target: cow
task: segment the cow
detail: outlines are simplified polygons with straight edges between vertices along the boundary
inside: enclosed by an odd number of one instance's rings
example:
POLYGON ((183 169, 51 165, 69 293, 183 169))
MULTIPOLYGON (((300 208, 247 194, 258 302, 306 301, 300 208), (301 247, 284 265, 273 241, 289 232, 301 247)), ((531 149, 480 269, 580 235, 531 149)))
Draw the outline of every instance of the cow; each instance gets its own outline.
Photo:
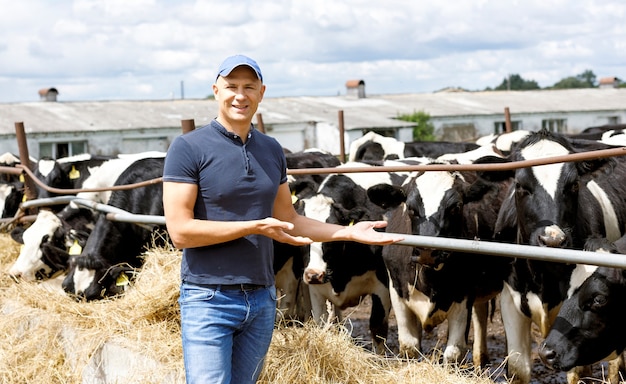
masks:
MULTIPOLYGON (((325 151, 313 148, 298 152, 289 153, 285 155, 288 169, 319 168, 331 168, 339 166, 341 163, 337 157, 325 151)), ((314 195, 317 191, 320 184, 324 179, 326 175, 314 174, 306 175, 288 175, 289 186, 293 196, 300 199, 314 195)))
POLYGON ((601 141, 602 140, 610 137, 616 134, 622 134, 623 130, 626 129, 626 124, 605 124, 607 125, 589 127, 578 133, 574 134, 568 134, 567 136, 574 139, 581 139, 601 141))
POLYGON ((408 158, 417 158, 421 157, 430 158, 435 158, 448 153, 460 153, 476 149, 480 146, 476 143, 470 142, 432 141, 425 141, 403 142, 391 137, 386 137, 370 131, 360 138, 352 142, 350 146, 349 161, 370 161, 393 160, 408 158))
MULTIPOLYGON (((94 226, 97 215, 89 209, 82 208, 71 201, 61 209, 47 209, 36 217, 35 221, 26 229, 22 226, 15 227, 11 233, 12 238, 23 245, 16 260, 8 272, 14 279, 37 280, 46 279, 60 272, 64 272, 68 265, 62 266, 61 261, 68 262, 70 246, 76 252, 77 246, 82 247, 94 226)), ((98 166, 84 168, 75 162, 73 166, 76 171, 88 177, 75 177, 73 188, 105 188, 113 186, 121 173, 131 164, 139 159, 148 157, 163 158, 165 153, 159 152, 144 152, 136 154, 121 155, 121 158, 110 159, 103 162, 98 166)), ((99 203, 107 203, 112 191, 107 190, 98 192, 78 192, 75 197, 99 203)), ((66 175, 62 176, 58 175, 57 180, 72 180, 66 175)), ((71 162, 61 162, 66 165, 71 162)))
MULTIPOLYGON (((589 238, 606 237, 612 242, 621 237, 626 226, 626 204, 623 199, 624 189, 623 181, 626 176, 626 161, 621 157, 616 157, 536 166, 514 170, 514 183, 500 210, 494 240, 537 246, 582 249, 589 238)), ((529 383, 531 378, 531 322, 537 324, 544 338, 547 334, 568 291, 581 282, 573 278, 577 265, 533 260, 514 259, 510 275, 506 278, 501 295, 501 312, 507 339, 509 377, 516 383, 529 383)), ((567 137, 545 130, 532 133, 514 147, 510 157, 513 161, 537 159, 570 154, 578 151, 567 137)), ((575 372, 568 376, 574 381, 575 372)))
MULTIPOLYGON (((62 284, 64 291, 78 299, 95 300, 123 293, 127 286, 125 282, 143 265, 142 250, 151 244, 152 234, 156 231, 165 231, 164 226, 155 224, 146 226, 120 221, 111 221, 104 215, 100 215, 80 255, 72 255, 69 260, 67 274, 62 284)), ((126 190, 114 190, 107 205, 135 214, 163 216, 162 187, 161 183, 154 183, 147 186, 126 190)), ((132 163, 118 178, 114 185, 125 185, 162 177, 164 158, 143 158, 132 163)))
MULTIPOLYGON (((0 173, 0 202, 1 218, 8 218, 13 217, 18 210, 24 194, 24 184, 22 179, 23 175, 14 175, 6 173, 0 173)), ((10 152, 0 155, 0 166, 7 167, 15 167, 16 165, 21 163, 19 158, 10 152)))
MULTIPOLYGON (((105 162, 114 158, 113 156, 105 156, 86 154, 81 154, 75 156, 67 157, 54 160, 50 159, 43 159, 39 160, 35 171, 35 175, 41 182, 49 187, 60 189, 77 189, 81 188, 83 183, 91 174, 91 173, 105 162)), ((38 185, 37 188, 37 198, 48 198, 61 195, 55 192, 51 192, 38 185)))
MULTIPOLYGON (((564 301, 550 330, 539 350, 539 356, 546 365, 554 369, 568 371, 578 366, 590 365, 597 362, 610 360, 619 364, 610 364, 608 376, 612 383, 617 383, 624 374, 624 366, 619 365, 624 361, 619 358, 626 349, 626 328, 623 323, 626 313, 626 271, 619 268, 589 266, 592 274, 564 301)), ((584 250, 600 252, 625 254, 626 250, 626 236, 613 243, 604 238, 587 240, 584 250)))
MULTIPOLYGON (((473 360, 477 369, 486 365, 489 358, 486 345, 486 325, 488 314, 488 303, 500 292, 504 278, 508 273, 509 261, 497 257, 397 245, 390 245, 383 248, 383 258, 389 273, 392 304, 397 321, 400 354, 416 358, 422 354, 422 330, 429 332, 444 320, 448 319, 448 340, 443 355, 444 363, 460 363, 465 356, 471 316, 474 324, 474 345, 473 360)), ((499 207, 506 195, 511 178, 505 173, 499 176, 481 177, 475 172, 427 171, 413 174, 402 186, 380 184, 368 189, 368 196, 374 203, 389 209, 387 232, 469 239, 492 239, 499 207)), ((499 162, 498 158, 486 157, 475 162, 499 162)))
POLYGON ((483 146, 487 145, 491 146, 495 146, 497 150, 501 153, 505 155, 509 155, 513 147, 531 133, 531 131, 525 130, 517 130, 498 134, 493 134, 481 137, 475 141, 477 145, 483 146))
POLYGON ((13 279, 29 281, 50 279, 61 273, 65 272, 70 255, 79 253, 85 244, 94 224, 97 214, 90 209, 78 208, 71 210, 65 210, 60 213, 55 213, 48 209, 40 209, 34 222, 27 228, 18 227, 11 233, 11 237, 17 242, 23 244, 20 254, 8 272, 13 279))
MULTIPOLYGON (((362 298, 368 295, 373 299, 369 326, 373 342, 373 349, 378 353, 384 353, 388 329, 388 318, 391 308, 389 296, 388 277, 382 257, 382 247, 345 241, 323 243, 316 242, 311 244, 303 276, 304 281, 309 285, 313 318, 319 322, 329 319, 326 303, 330 302, 334 306, 336 319, 341 321, 341 310, 357 305, 362 298)), ((407 175, 385 172, 356 172, 358 173, 335 174, 326 177, 314 196, 303 199, 305 215, 324 222, 346 225, 365 220, 382 220, 384 210, 369 201, 366 191, 370 186, 381 183, 400 183, 407 175)), ((369 168, 377 166, 356 162, 349 162, 336 167, 338 173, 343 167, 369 168)), ((385 162, 385 165, 407 165, 399 162, 385 162)))
MULTIPOLYGON (((311 317, 311 307, 309 289, 302 279, 304 268, 304 260, 309 251, 309 246, 295 246, 274 241, 274 260, 273 265, 275 276, 276 288, 282 295, 279 300, 277 310, 277 322, 295 320, 303 323, 311 317)), ((337 157, 322 150, 313 148, 297 152, 286 152, 285 155, 288 169, 319 168, 332 168, 341 164, 337 157)), ((311 196, 316 193, 319 186, 325 176, 317 174, 309 175, 288 175, 288 181, 292 196, 294 207, 298 213, 304 214, 304 205, 302 199, 311 196)))

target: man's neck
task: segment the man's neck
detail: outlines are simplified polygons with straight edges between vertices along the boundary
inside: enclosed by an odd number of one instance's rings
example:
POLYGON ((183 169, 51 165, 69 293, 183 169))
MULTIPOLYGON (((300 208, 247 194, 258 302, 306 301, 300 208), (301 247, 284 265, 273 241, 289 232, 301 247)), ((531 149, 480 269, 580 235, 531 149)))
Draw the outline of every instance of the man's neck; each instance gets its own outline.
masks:
POLYGON ((238 124, 233 124, 222 119, 218 116, 216 120, 228 131, 233 133, 239 136, 244 142, 247 140, 248 134, 250 131, 251 126, 251 122, 249 122, 238 124))

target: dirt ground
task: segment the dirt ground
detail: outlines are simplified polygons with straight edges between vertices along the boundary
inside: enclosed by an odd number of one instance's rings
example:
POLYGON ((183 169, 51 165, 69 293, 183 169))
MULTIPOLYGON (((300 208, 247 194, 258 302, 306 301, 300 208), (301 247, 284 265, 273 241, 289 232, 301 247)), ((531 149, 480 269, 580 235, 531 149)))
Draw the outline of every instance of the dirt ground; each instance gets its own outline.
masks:
MULTIPOLYGON (((506 355, 506 343, 503 326, 498 306, 496 306, 496 311, 492 321, 488 324, 488 347, 491 359, 489 368, 492 372, 491 376, 495 382, 505 382, 504 370, 502 363, 506 355)), ((347 309, 344 313, 348 321, 346 326, 352 326, 352 335, 358 341, 370 346, 371 340, 368 328, 368 322, 371 303, 368 297, 359 306, 347 309)), ((533 369, 533 378, 530 384, 559 384, 567 382, 565 373, 551 370, 544 365, 537 355, 537 346, 542 339, 538 330, 533 329, 533 356, 534 360, 533 369)), ((425 334, 422 345, 426 354, 435 349, 439 349, 444 346, 447 335, 447 322, 444 322, 429 334, 425 334)), ((392 310, 390 318, 389 334, 387 341, 388 346, 392 352, 397 353, 398 349, 397 336, 397 324, 392 310)), ((593 382, 602 383, 602 378, 606 376, 607 364, 597 364, 593 367, 594 377, 599 380, 593 382)), ((472 340, 472 330, 470 330, 470 347, 472 340)), ((468 358, 471 363, 471 355, 468 358)))

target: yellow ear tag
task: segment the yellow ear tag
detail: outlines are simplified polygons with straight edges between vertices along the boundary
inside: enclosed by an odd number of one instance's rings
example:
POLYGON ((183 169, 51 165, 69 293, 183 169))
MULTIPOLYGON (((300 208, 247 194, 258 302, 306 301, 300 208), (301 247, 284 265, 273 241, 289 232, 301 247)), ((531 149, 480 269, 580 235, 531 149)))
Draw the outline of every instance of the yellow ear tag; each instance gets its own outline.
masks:
POLYGON ((298 201, 298 197, 296 195, 294 190, 291 194, 291 198, 292 204, 294 204, 298 201))
POLYGON ((27 194, 24 193, 22 198, 22 202, 28 201, 27 200, 27 194))
POLYGON ((70 246, 69 251, 68 253, 71 255, 80 255, 82 251, 82 247, 79 245, 78 240, 74 240, 74 242, 72 246, 70 246))
POLYGON ((25 182, 25 179, 23 174, 20 174, 19 177, 19 181, 23 183, 25 182))
POLYGON ((351 220, 348 226, 353 226, 354 224, 354 220, 351 220))
POLYGON ((80 176, 80 171, 79 171, 74 167, 76 166, 72 166, 72 168, 70 172, 69 173, 69 178, 72 179, 78 179, 80 176))
POLYGON ((124 286, 128 285, 130 281, 129 280, 128 276, 125 273, 121 272, 119 276, 117 277, 116 282, 116 286, 124 286))

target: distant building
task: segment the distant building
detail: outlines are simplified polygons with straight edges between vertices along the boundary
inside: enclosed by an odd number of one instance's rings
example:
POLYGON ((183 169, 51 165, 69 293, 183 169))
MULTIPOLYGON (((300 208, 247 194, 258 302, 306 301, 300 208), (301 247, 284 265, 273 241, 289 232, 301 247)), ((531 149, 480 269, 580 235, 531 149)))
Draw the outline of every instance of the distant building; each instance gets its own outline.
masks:
POLYGON ((45 88, 40 90, 39 89, 40 100, 43 101, 48 101, 55 102, 57 101, 57 97, 59 93, 57 89, 55 88, 45 88))
POLYGON ((350 96, 354 96, 358 98, 364 98, 366 97, 365 92, 365 84, 364 80, 348 80, 346 83, 346 87, 347 95, 350 96))
MULTIPOLYGON (((536 131, 542 128, 565 133, 577 133, 588 127, 626 122, 626 88, 585 88, 581 89, 520 91, 445 92, 406 94, 376 94, 361 98, 353 96, 301 97, 267 97, 260 103, 257 115, 261 114, 264 128, 267 134, 277 139, 282 146, 294 152, 315 147, 340 155, 340 142, 348 150, 351 142, 371 131, 406 142, 412 141, 415 123, 398 119, 402 115, 409 115, 419 111, 429 113, 436 139, 450 141, 473 141, 482 136, 504 132, 506 123, 505 111, 508 107, 512 129, 536 131), (340 140, 339 127, 344 127, 344 140, 340 140)), ((197 128, 207 125, 218 113, 218 101, 211 99, 187 99, 181 100, 123 101, 44 102, 0 103, 0 154, 7 152, 18 154, 15 127, 15 122, 24 122, 29 153, 33 158, 56 157, 87 152, 98 155, 110 155, 148 151, 166 151, 172 140, 182 132, 181 120, 193 119, 197 128)), ((362 80, 355 81, 357 93, 362 80)))
POLYGON ((599 88, 616 88, 621 84, 621 80, 616 77, 604 77, 599 80, 599 88))

